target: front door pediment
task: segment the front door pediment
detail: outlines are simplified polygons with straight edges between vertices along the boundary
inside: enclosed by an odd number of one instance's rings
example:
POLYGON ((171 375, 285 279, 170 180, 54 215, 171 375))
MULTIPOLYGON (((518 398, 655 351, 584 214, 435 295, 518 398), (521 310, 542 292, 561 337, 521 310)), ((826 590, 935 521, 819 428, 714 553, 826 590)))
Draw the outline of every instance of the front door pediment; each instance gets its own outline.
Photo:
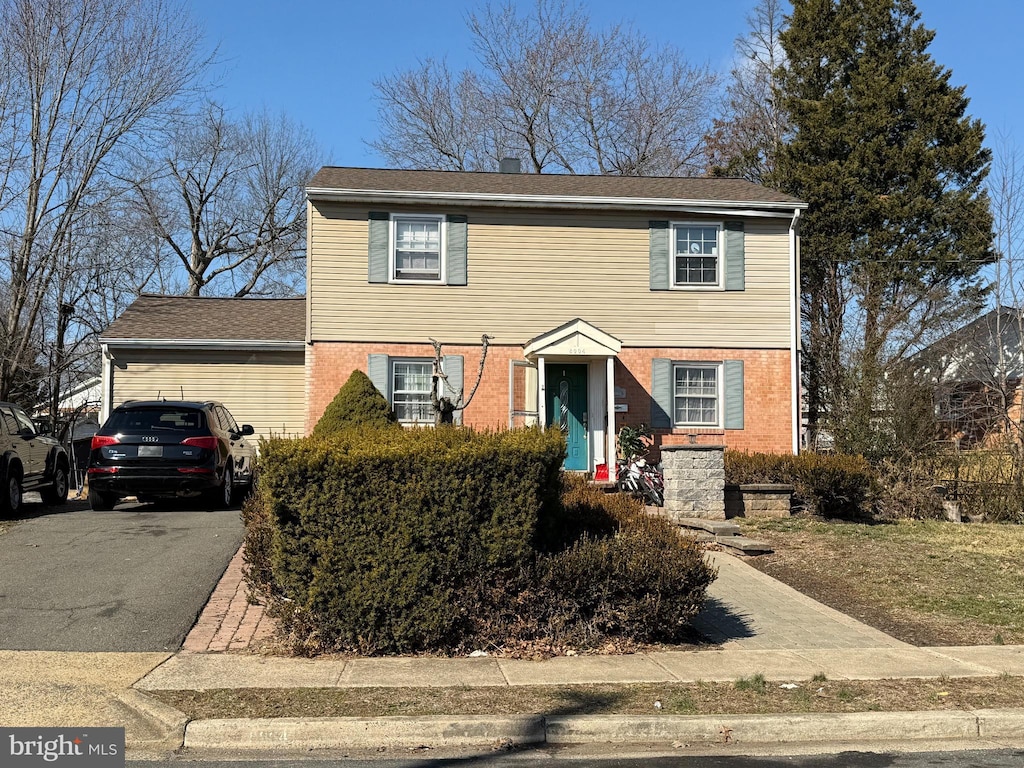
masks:
POLYGON ((539 357, 613 357, 618 355, 621 350, 621 344, 619 340, 581 319, 577 319, 530 340, 525 346, 524 352, 527 359, 533 360, 539 357))

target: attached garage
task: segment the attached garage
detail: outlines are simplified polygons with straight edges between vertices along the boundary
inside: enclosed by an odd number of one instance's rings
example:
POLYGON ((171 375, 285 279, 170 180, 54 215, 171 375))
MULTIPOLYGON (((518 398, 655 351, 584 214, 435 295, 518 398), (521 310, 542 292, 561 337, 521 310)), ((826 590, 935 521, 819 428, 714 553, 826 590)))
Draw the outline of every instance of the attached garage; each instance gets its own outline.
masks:
POLYGON ((103 407, 101 417, 105 419, 112 408, 128 400, 151 399, 221 400, 239 423, 251 424, 259 437, 303 435, 305 407, 305 299, 254 299, 174 297, 144 295, 134 302, 100 337, 103 360, 103 407))

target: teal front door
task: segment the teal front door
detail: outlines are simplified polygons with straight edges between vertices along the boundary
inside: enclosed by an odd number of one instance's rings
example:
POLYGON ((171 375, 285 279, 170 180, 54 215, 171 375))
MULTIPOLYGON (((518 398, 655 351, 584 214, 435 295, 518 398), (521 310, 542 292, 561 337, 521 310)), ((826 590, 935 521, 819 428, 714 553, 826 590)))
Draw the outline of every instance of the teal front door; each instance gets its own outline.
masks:
POLYGON ((587 365, 577 364, 549 363, 546 367, 546 398, 547 426, 559 428, 565 437, 567 444, 567 456, 564 463, 565 470, 587 471, 589 467, 589 456, 587 442, 587 365))

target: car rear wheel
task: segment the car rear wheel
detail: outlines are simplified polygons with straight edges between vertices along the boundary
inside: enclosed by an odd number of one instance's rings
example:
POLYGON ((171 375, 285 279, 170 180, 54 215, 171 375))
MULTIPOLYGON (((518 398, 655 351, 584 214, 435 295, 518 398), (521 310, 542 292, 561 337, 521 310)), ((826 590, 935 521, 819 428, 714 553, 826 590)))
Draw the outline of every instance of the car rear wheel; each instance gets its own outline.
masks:
POLYGON ((66 502, 69 488, 68 473, 67 469, 63 464, 58 464, 55 469, 53 479, 51 485, 42 489, 41 494, 44 504, 51 505, 60 505, 66 502))
POLYGON ((114 495, 90 489, 88 496, 91 509, 95 511, 109 511, 115 506, 118 500, 114 495))
POLYGON ((13 516, 19 513, 22 507, 22 498, 21 479, 20 474, 13 472, 9 472, 5 478, 3 492, 0 496, 0 511, 6 516, 13 516))
POLYGON ((230 465, 225 468, 223 483, 219 500, 219 504, 221 508, 226 509, 230 508, 234 500, 233 472, 230 465))

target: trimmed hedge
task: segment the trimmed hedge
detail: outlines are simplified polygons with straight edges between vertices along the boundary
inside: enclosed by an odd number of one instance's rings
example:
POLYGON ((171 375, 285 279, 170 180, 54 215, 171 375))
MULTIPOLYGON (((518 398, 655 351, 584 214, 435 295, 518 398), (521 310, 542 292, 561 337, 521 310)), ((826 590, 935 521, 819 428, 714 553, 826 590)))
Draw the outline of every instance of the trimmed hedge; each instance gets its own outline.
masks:
POLYGON ((322 649, 357 649, 363 653, 407 652, 458 646, 469 622, 458 596, 475 584, 479 574, 525 568, 530 564, 537 522, 545 507, 556 504, 564 443, 558 431, 527 430, 480 434, 460 428, 415 430, 347 430, 330 439, 272 440, 265 445, 260 485, 275 532, 272 560, 275 585, 293 606, 292 616, 308 627, 300 632, 322 649))
POLYGON ((295 651, 307 654, 345 650, 369 653, 447 652, 499 647, 531 654, 580 648, 690 639, 689 621, 699 610, 714 572, 705 562, 702 549, 663 519, 648 516, 636 499, 600 491, 579 476, 560 473, 565 444, 557 431, 524 430, 483 434, 452 427, 433 430, 346 431, 330 439, 274 440, 264 445, 259 493, 242 509, 246 525, 246 576, 251 588, 267 596, 295 651))
POLYGON ((871 517, 878 484, 877 475, 867 460, 861 456, 808 453, 790 455, 725 451, 726 484, 779 483, 793 485, 795 499, 810 513, 830 518, 863 519, 871 517))

